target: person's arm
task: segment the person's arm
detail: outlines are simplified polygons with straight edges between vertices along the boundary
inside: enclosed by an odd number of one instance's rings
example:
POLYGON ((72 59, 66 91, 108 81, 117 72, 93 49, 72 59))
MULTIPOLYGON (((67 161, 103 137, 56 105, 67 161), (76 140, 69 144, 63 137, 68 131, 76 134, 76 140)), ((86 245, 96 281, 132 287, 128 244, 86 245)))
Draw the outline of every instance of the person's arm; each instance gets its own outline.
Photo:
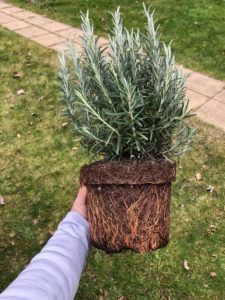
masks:
POLYGON ((89 248, 89 226, 86 217, 86 188, 82 187, 79 191, 77 198, 71 210, 59 225, 57 230, 39 254, 36 255, 31 261, 29 265, 9 286, 0 296, 0 300, 72 300, 76 293, 85 261, 89 248))

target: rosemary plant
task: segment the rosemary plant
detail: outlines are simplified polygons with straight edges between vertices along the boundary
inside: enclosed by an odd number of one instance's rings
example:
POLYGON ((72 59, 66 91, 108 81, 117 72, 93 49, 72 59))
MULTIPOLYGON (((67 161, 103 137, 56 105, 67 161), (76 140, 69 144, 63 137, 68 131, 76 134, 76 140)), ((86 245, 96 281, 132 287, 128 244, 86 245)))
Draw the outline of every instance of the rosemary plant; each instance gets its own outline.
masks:
POLYGON ((113 29, 109 35, 109 48, 102 49, 98 44, 98 39, 94 34, 93 25, 89 18, 89 13, 81 14, 83 34, 82 39, 82 52, 79 56, 71 40, 68 44, 67 50, 60 55, 61 68, 59 72, 60 84, 66 106, 66 112, 74 127, 75 134, 79 137, 81 145, 92 154, 101 154, 106 158, 119 160, 125 158, 131 158, 144 159, 162 157, 170 159, 180 155, 189 149, 190 141, 194 131, 188 124, 187 119, 191 114, 188 110, 188 101, 185 97, 186 90, 185 85, 186 76, 175 64, 175 59, 171 52, 171 46, 159 42, 158 35, 158 26, 155 30, 153 14, 144 5, 144 12, 147 19, 146 32, 141 34, 138 29, 129 31, 122 24, 119 7, 113 15, 113 29))

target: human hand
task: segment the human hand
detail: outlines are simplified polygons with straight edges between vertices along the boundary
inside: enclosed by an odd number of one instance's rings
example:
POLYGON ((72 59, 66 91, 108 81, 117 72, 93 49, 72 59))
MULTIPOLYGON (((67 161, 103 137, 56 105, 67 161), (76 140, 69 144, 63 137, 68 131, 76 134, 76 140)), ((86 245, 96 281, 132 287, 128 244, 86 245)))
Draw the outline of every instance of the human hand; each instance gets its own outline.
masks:
POLYGON ((87 190, 86 186, 82 185, 79 190, 76 198, 71 209, 71 211, 77 212, 81 214, 86 220, 87 218, 87 206, 86 202, 87 194, 87 190))

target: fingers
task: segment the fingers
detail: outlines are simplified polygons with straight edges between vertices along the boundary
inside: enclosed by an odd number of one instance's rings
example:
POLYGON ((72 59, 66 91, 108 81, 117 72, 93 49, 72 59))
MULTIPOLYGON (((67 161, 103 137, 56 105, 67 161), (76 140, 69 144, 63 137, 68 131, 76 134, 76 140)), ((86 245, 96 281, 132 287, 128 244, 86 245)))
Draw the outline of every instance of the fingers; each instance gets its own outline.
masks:
POLYGON ((71 209, 71 211, 74 211, 80 213, 83 217, 87 219, 87 206, 86 202, 87 194, 87 190, 86 186, 82 185, 84 186, 80 186, 77 196, 75 200, 71 209))
POLYGON ((80 203, 81 204, 85 204, 86 202, 87 193, 87 189, 86 186, 82 185, 84 186, 80 186, 77 196, 76 201, 80 203))

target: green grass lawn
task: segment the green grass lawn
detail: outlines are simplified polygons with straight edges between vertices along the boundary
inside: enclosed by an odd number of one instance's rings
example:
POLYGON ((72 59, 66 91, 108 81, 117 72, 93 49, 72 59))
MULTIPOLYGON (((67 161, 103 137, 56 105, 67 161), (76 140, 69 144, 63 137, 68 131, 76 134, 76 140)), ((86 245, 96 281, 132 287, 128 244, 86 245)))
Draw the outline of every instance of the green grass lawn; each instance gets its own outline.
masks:
MULTIPOLYGON (((172 46, 178 62, 189 68, 206 73, 219 79, 225 80, 225 0, 220 0, 145 0, 146 5, 151 4, 152 9, 156 9, 155 15, 161 26, 160 31, 163 40, 167 42, 173 40, 172 46)), ((118 5, 120 5, 124 22, 129 28, 134 27, 138 27, 144 30, 145 22, 142 12, 142 0, 125 0, 121 1, 115 0, 96 1, 84 0, 69 0, 65 1, 59 0, 40 0, 35 2, 40 4, 32 4, 25 0, 9 0, 9 2, 46 15, 50 17, 75 26, 80 26, 80 18, 79 14, 80 10, 85 11, 90 8, 90 13, 94 21, 98 34, 106 35, 111 27, 111 18, 110 11, 114 11, 118 5)))
MULTIPOLYGON (((62 126, 66 121, 61 115, 62 108, 58 98, 56 78, 58 61, 56 54, 16 35, 0 28, 0 83, 0 173, 0 194, 5 200, 5 205, 0 205, 0 291, 4 289, 29 262, 32 257, 41 249, 70 207, 78 187, 77 182, 80 166, 89 160, 76 143, 68 126, 62 126), (16 95, 19 89, 24 89, 25 95, 16 95)), ((173 186, 171 220, 171 241, 166 248, 145 255, 128 252, 112 255, 95 249, 91 250, 76 299, 92 300, 99 299, 99 291, 102 290, 104 300, 116 300, 123 296, 130 300, 169 299, 216 299, 220 300, 225 298, 225 220, 225 133, 196 119, 192 122, 199 127, 192 152, 185 155, 180 161, 176 182, 173 186), (184 259, 188 261, 190 268, 189 272, 183 268, 184 259), (194 177, 199 171, 204 179, 198 181, 194 177), (206 190, 210 184, 215 190, 211 193, 206 190), (217 277, 210 277, 210 272, 216 272, 217 277)))

